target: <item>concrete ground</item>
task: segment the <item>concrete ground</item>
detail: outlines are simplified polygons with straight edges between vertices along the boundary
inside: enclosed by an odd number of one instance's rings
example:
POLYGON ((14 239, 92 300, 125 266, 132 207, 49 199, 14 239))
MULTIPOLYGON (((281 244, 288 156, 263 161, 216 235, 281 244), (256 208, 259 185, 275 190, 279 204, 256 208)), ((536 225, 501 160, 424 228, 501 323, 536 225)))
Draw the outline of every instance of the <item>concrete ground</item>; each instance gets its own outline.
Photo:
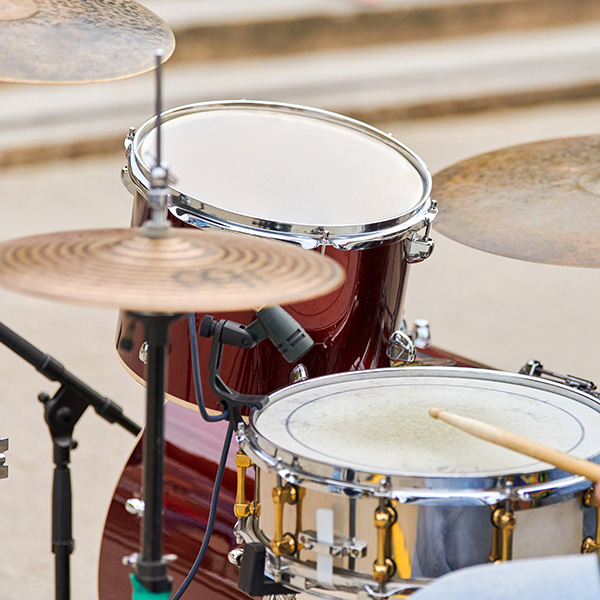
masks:
MULTIPOLYGON (((408 284, 406 318, 423 316, 431 320, 434 343, 505 370, 516 370, 530 358, 538 358, 550 369, 599 380, 597 341, 600 331, 595 309, 600 295, 600 273, 594 270, 538 265, 494 256, 462 246, 436 234, 436 250, 429 260, 412 268, 408 284)), ((0 598, 53 598, 53 560, 50 550, 50 497, 52 466, 51 442, 36 395, 41 390, 53 391, 55 387, 5 347, 0 349, 0 380, 2 384, 0 435, 10 437, 9 478, 0 482, 0 537, 3 541, 0 581, 0 598)), ((119 171, 124 159, 118 154, 101 157, 1 170, 0 183, 4 207, 0 231, 1 239, 54 230, 127 225, 132 200, 119 181, 119 171)), ((131 418, 143 422, 143 389, 122 370, 113 347, 116 312, 76 307, 16 295, 2 290, 0 296, 2 321, 100 391, 120 403, 131 418)), ((434 172, 465 157, 495 148, 545 138, 592 133, 600 114, 600 101, 489 113, 467 117, 389 123, 383 126, 421 155, 434 172)), ((105 514, 115 485, 134 442, 133 437, 88 411, 75 429, 80 446, 73 454, 74 527, 77 549, 72 559, 73 598, 95 598, 98 551, 105 514)))

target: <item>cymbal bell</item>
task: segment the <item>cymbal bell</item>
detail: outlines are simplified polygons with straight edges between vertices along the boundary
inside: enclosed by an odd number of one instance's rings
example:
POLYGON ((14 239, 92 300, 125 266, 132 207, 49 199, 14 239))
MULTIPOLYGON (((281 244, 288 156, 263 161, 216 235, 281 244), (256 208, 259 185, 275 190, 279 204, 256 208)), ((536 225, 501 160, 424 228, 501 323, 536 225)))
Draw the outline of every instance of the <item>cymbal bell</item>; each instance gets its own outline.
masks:
POLYGON ((433 177, 432 196, 438 201, 440 209, 433 226, 440 233, 460 243, 498 255, 546 264, 580 267, 600 268, 600 237, 596 228, 600 220, 600 135, 593 135, 536 142, 502 149, 470 158, 445 169, 433 177))
POLYGON ((178 228, 171 230, 169 237, 158 239, 142 235, 142 229, 110 229, 71 231, 27 237, 0 243, 0 284, 14 291, 65 302, 108 308, 120 308, 140 312, 177 313, 195 311, 217 311, 257 309, 265 305, 285 304, 322 295, 338 287, 344 279, 344 271, 335 261, 318 253, 301 249, 293 244, 222 231, 202 231, 178 228))
POLYGON ((163 50, 163 62, 170 57, 175 47, 174 35, 167 25, 154 13, 133 0, 0 0, 0 81, 26 83, 90 83, 124 78, 143 73, 154 68, 156 50, 163 50))

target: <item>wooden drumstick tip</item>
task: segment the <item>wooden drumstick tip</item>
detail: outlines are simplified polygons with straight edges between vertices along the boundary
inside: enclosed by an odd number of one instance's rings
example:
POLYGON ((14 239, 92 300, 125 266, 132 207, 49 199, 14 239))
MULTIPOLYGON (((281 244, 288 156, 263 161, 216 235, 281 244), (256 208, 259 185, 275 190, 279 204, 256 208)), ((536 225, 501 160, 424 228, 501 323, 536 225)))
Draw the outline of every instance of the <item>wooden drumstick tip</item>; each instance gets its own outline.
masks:
POLYGON ((437 420, 442 412, 442 410, 438 408, 430 408, 428 412, 431 417, 437 420))

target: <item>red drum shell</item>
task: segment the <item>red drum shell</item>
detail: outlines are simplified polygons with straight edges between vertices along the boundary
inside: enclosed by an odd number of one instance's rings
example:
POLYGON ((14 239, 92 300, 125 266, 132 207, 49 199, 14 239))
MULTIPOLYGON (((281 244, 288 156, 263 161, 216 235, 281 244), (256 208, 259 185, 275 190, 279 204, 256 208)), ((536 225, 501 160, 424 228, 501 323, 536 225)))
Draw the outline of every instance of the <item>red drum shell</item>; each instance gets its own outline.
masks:
MULTIPOLYGON (((201 419, 198 411, 169 401, 166 406, 163 547, 164 554, 176 554, 179 558, 168 567, 176 588, 180 585, 194 561, 202 543, 209 512, 212 490, 226 428, 223 422, 209 424, 201 419)), ((141 520, 126 511, 125 504, 129 498, 141 498, 142 466, 142 438, 140 438, 124 469, 115 491, 106 519, 99 561, 99 600, 121 600, 131 595, 129 576, 130 568, 122 564, 122 558, 139 551, 141 520)), ((237 588, 239 570, 229 562, 227 554, 237 545, 233 532, 236 519, 233 512, 235 502, 237 481, 234 455, 237 448, 234 441, 228 460, 218 504, 215 526, 209 549, 199 572, 191 584, 188 593, 190 598, 217 600, 247 600, 247 596, 237 588)), ((419 364, 472 367, 479 368, 484 365, 434 347, 419 351, 419 364)), ((252 498, 254 489, 253 472, 250 468, 247 472, 247 497, 252 498)))
MULTIPOLYGON (((316 345, 299 361, 307 367, 310 378, 328 374, 389 366, 386 350, 389 337, 396 328, 401 311, 407 276, 407 266, 403 239, 373 248, 358 250, 340 250, 327 246, 325 253, 339 262, 346 270, 346 281, 339 289, 323 297, 283 307, 304 327, 316 345)), ((284 359, 270 341, 266 340, 253 349, 225 347, 221 369, 222 379, 234 390, 247 394, 266 394, 288 385, 293 366, 284 359)), ((172 324, 168 365, 167 394, 194 404, 196 403, 191 364, 190 340, 187 319, 182 319, 172 324)), ((144 365, 138 352, 144 340, 141 326, 137 326, 132 334, 126 318, 121 314, 118 325, 117 341, 120 357, 128 368, 138 377, 144 379, 144 365), (128 351, 122 349, 120 342, 124 335, 133 339, 132 349, 128 351)), ((217 399, 208 386, 208 362, 212 340, 198 336, 200 365, 205 403, 210 408, 217 408, 217 399)), ((136 193, 132 217, 132 226, 140 226, 148 217, 148 203, 142 195, 136 193)), ((217 319, 228 319, 247 325, 256 318, 252 311, 212 314, 217 319)), ((190 226, 170 215, 173 226, 190 226)), ((197 330, 204 315, 196 315, 197 330)))

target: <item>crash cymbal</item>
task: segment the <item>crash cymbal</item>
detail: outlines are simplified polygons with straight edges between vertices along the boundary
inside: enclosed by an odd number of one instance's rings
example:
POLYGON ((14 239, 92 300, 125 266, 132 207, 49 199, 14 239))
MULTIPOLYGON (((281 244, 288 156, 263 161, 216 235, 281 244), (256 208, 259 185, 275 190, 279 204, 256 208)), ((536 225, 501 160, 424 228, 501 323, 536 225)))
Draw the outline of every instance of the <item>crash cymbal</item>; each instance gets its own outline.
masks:
POLYGON ((439 213, 434 223, 435 230, 454 240, 472 247, 503 256, 547 264, 600 268, 600 237, 597 232, 600 221, 600 136, 595 135, 537 142, 498 150, 459 162, 434 176, 432 196, 439 202, 439 213))
POLYGON ((188 229, 173 229, 169 237, 160 240, 143 236, 140 229, 105 229, 62 232, 18 239, 0 243, 0 284, 15 291, 50 299, 100 307, 129 309, 134 311, 175 313, 193 311, 220 311, 259 308, 265 305, 289 303, 322 295, 340 285, 344 277, 342 268, 332 259, 288 243, 221 231, 200 231, 188 229))
POLYGON ((0 0, 0 81, 27 83, 82 83, 112 80, 139 74, 154 69, 156 49, 162 49, 165 61, 172 54, 175 44, 173 33, 159 17, 133 0, 0 0))

